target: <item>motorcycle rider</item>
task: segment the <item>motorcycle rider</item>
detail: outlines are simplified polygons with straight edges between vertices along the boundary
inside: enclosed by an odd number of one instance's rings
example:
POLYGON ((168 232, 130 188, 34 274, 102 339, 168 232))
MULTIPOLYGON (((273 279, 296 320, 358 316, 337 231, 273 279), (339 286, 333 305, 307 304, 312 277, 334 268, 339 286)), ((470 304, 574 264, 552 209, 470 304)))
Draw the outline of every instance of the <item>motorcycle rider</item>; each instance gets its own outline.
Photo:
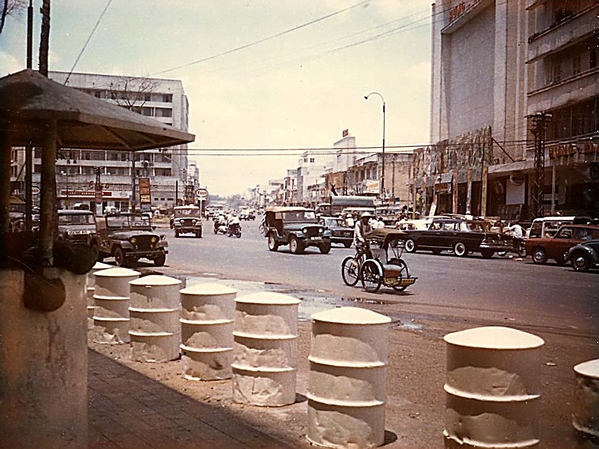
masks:
POLYGON ((227 226, 228 228, 228 235, 235 235, 240 226, 240 220, 238 216, 234 213, 232 214, 231 214, 228 220, 227 226))

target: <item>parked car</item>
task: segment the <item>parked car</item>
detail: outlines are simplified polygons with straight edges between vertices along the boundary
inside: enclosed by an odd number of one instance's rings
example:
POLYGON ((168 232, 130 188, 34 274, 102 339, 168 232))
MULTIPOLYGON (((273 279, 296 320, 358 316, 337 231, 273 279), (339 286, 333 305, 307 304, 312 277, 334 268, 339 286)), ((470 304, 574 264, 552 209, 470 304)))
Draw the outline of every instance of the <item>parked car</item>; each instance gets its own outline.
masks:
POLYGON ((94 214, 88 210, 60 210, 57 212, 58 218, 58 239, 69 243, 82 244, 92 247, 97 248, 96 242, 97 236, 97 223, 94 214))
POLYGON ((172 226, 174 230, 174 237, 178 238, 180 234, 192 233, 198 238, 202 238, 202 226, 201 209, 197 206, 189 205, 187 206, 180 206, 174 207, 173 213, 172 226))
POLYGON ((599 239, 591 240, 576 245, 569 249, 565 257, 566 261, 570 261, 572 266, 575 271, 587 271, 591 268, 599 268, 599 239))
POLYGON ((531 255, 533 262, 537 264, 545 264, 548 259, 554 259, 558 265, 562 265, 566 264, 565 253, 572 247, 580 243, 593 239, 599 239, 599 226, 591 225, 584 225, 570 224, 568 225, 562 225, 557 231, 553 237, 530 237, 526 240, 525 245, 526 253, 531 255))
POLYGON ((325 217, 320 217, 319 222, 327 229, 331 232, 331 243, 336 243, 343 244, 347 249, 351 246, 353 242, 353 228, 347 226, 345 220, 339 217, 335 217, 323 216, 325 217))
POLYGON ((330 252, 331 246, 331 232, 324 227, 323 225, 319 224, 314 210, 301 207, 273 207, 266 209, 265 213, 264 232, 268 240, 268 247, 270 251, 277 251, 279 246, 289 245, 290 251, 294 254, 300 254, 308 247, 313 246, 318 247, 321 253, 326 254, 330 252))
POLYGON ((114 257, 117 266, 125 266, 142 258, 152 260, 156 266, 163 266, 166 259, 168 243, 163 235, 156 234, 149 215, 140 213, 122 213, 124 214, 106 215, 98 224, 98 237, 97 242, 98 260, 102 261, 105 257, 114 257))
POLYGON ((592 224, 592 218, 585 216, 549 216, 545 217, 535 218, 531 224, 530 228, 527 231, 527 238, 553 237, 562 225, 571 224, 592 224))
POLYGON ((255 220, 256 216, 255 210, 251 209, 242 209, 239 215, 239 219, 242 220, 255 220))
POLYGON ((512 247, 512 237, 495 232, 490 232, 490 223, 480 220, 474 220, 450 218, 434 218, 426 230, 407 230, 408 235, 405 244, 405 250, 410 253, 419 250, 431 250, 435 255, 444 250, 452 250, 456 256, 463 257, 472 252, 480 252, 484 258, 491 258, 496 251, 509 251, 512 247))

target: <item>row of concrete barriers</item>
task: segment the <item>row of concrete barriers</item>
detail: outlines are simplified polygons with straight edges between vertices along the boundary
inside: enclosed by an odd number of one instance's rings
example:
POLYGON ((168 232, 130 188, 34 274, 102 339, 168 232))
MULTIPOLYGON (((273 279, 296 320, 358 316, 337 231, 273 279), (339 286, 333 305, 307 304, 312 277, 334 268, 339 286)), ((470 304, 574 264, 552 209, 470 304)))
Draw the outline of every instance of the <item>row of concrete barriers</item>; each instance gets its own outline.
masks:
MULTIPOLYGON (((193 382, 232 378, 232 397, 235 402, 261 406, 283 406, 295 403, 296 396, 298 299, 277 293, 266 292, 237 297, 237 291, 220 284, 200 284, 181 289, 182 281, 170 277, 153 275, 141 277, 139 272, 98 263, 88 277, 88 317, 94 340, 106 344, 131 344, 131 359, 140 362, 158 362, 181 359, 183 376, 193 382)), ((540 337, 508 327, 479 327, 449 334, 444 337, 447 347, 446 416, 444 432, 446 447, 535 447, 540 444, 538 420, 541 394, 539 370, 544 342, 540 337)), ((342 307, 313 314, 308 394, 308 440, 318 446, 356 449, 381 446, 384 442, 389 317, 360 308, 342 307)), ((577 431, 593 440, 599 437, 599 359, 579 364, 574 368, 576 381, 576 403, 572 423, 577 431)))

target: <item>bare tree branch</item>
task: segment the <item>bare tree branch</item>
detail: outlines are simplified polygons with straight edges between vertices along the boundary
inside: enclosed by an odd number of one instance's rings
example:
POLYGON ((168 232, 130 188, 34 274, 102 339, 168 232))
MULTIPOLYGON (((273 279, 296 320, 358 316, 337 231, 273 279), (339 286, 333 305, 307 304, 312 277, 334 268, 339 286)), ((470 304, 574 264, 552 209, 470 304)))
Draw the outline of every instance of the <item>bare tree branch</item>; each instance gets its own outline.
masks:
POLYGON ((0 34, 2 33, 5 23, 6 17, 10 15, 14 15, 16 16, 26 9, 27 5, 27 0, 2 0, 2 9, 0 13, 0 34))

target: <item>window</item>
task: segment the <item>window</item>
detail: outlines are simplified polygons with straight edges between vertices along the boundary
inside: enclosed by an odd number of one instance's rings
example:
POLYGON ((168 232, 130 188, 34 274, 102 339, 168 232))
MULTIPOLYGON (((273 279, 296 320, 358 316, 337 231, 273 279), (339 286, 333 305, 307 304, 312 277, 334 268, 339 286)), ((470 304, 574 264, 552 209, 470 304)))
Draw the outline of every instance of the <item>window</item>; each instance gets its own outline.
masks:
POLYGON ((172 103, 172 94, 162 94, 162 102, 168 103, 172 103))
POLYGON ((552 81, 553 83, 557 83, 561 81, 562 79, 562 70, 561 63, 555 63, 552 68, 552 81))
POLYGON ((577 56, 575 56, 572 60, 572 71, 573 75, 576 75, 580 73, 581 71, 581 56, 579 55, 577 56))
POLYGON ((171 109, 163 108, 157 108, 155 109, 156 117, 165 117, 169 118, 172 117, 172 111, 171 109))
POLYGON ((315 162, 315 158, 310 158, 310 163, 314 163, 315 162))

